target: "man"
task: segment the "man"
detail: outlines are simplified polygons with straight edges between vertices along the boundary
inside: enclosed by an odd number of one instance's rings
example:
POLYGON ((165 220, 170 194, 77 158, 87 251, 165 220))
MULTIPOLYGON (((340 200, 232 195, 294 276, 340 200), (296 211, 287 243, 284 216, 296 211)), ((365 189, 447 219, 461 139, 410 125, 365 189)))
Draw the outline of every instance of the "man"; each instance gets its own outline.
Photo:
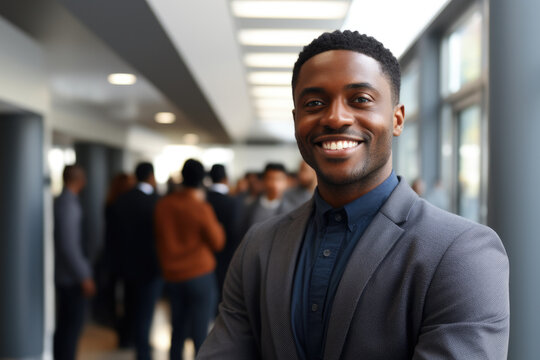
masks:
POLYGON ((297 174, 297 180, 298 184, 285 192, 284 197, 291 205, 295 208, 301 205, 310 200, 313 195, 317 182, 316 173, 303 159, 300 163, 299 168, 297 174))
POLYGON ((157 256, 154 228, 154 211, 158 198, 155 190, 156 184, 153 165, 147 161, 137 164, 135 171, 137 183, 134 188, 120 196, 113 208, 113 220, 117 222, 114 228, 117 233, 112 236, 118 243, 113 254, 114 262, 118 267, 117 271, 124 284, 124 316, 121 333, 129 339, 134 339, 137 357, 138 360, 151 360, 151 349, 149 343, 149 335, 153 317, 155 305, 161 293, 162 283, 157 256))
POLYGON ((245 234, 248 229, 254 224, 262 221, 274 216, 288 212, 295 207, 286 200, 283 197, 288 185, 288 176, 284 165, 280 163, 268 163, 265 167, 262 177, 263 191, 256 201, 246 208, 244 222, 241 234, 245 234))
POLYGON ((226 237, 224 249, 216 254, 216 275, 218 286, 218 297, 220 300, 224 281, 227 270, 232 257, 239 243, 239 227, 240 223, 239 218, 239 202, 234 198, 228 195, 229 192, 228 179, 225 167, 220 164, 214 164, 210 171, 210 175, 212 183, 206 194, 206 199, 213 208, 218 220, 224 226, 226 237))
POLYGON ((207 336, 209 326, 214 317, 217 299, 217 285, 214 271, 216 264, 214 253, 222 250, 225 242, 225 233, 212 208, 204 199, 205 195, 202 185, 205 174, 203 165, 198 160, 188 159, 182 169, 182 189, 164 197, 156 204, 155 221, 159 259, 164 278, 168 283, 168 291, 171 305, 172 335, 169 356, 171 360, 181 359, 186 337, 192 337, 196 353, 207 336))
POLYGON ((56 312, 56 327, 53 342, 54 360, 71 360, 75 359, 78 341, 84 322, 87 299, 95 294, 95 288, 90 263, 83 253, 82 234, 82 209, 78 196, 86 183, 85 171, 79 165, 69 165, 64 168, 63 175, 64 187, 62 192, 54 201, 54 228, 55 262, 56 312))
POLYGON ((322 34, 301 52, 293 70, 293 86, 295 134, 302 157, 317 172, 318 186, 313 200, 293 212, 254 226, 239 247, 230 267, 224 290, 224 299, 214 328, 200 352, 199 359, 443 359, 506 359, 509 320, 508 265, 506 254, 499 238, 491 229, 445 212, 420 199, 401 178, 396 177, 392 170, 392 137, 400 135, 404 120, 404 106, 399 104, 400 73, 397 59, 375 39, 352 31, 322 34))

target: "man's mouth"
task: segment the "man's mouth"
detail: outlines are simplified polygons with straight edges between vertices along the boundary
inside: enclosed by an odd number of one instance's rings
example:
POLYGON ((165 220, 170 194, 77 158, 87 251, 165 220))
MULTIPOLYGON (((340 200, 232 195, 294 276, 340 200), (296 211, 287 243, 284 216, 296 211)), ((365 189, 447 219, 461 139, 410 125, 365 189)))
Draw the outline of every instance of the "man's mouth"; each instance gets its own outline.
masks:
POLYGON ((324 141, 320 143, 323 149, 328 150, 341 150, 351 148, 358 146, 359 142, 357 141, 340 140, 338 141, 324 141))

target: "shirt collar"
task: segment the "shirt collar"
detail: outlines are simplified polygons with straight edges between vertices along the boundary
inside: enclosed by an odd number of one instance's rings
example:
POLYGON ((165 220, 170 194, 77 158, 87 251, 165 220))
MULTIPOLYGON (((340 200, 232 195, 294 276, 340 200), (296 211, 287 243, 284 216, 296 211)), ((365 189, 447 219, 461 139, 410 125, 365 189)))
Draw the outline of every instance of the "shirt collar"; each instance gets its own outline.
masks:
POLYGON ((327 224, 327 216, 336 213, 341 213, 346 217, 349 230, 353 231, 356 224, 362 220, 362 218, 372 216, 377 212, 387 199, 397 185, 399 181, 393 170, 390 175, 385 181, 369 192, 340 208, 335 209, 324 200, 323 200, 318 191, 315 191, 315 217, 320 224, 327 224))
POLYGON ((139 182, 137 185, 137 189, 139 189, 139 190, 147 195, 149 195, 153 194, 154 190, 153 186, 148 183, 144 182, 139 182))
POLYGON ((226 184, 220 183, 215 183, 210 186, 210 190, 223 194, 227 195, 229 191, 229 187, 226 184))

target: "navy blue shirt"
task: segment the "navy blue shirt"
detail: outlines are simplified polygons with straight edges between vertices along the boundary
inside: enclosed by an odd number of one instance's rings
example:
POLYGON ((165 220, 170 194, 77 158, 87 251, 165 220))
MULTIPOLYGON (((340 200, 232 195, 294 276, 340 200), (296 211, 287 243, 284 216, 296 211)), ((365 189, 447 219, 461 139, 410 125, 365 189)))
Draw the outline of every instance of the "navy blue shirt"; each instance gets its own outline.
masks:
POLYGON ((399 182, 393 170, 391 175, 380 185, 368 193, 341 208, 335 209, 325 202, 316 191, 314 202, 314 211, 309 220, 296 268, 293 287, 291 308, 293 333, 300 358, 306 360, 317 360, 323 358, 326 332, 334 298, 337 288, 350 256, 358 241, 382 205, 390 195, 399 182))

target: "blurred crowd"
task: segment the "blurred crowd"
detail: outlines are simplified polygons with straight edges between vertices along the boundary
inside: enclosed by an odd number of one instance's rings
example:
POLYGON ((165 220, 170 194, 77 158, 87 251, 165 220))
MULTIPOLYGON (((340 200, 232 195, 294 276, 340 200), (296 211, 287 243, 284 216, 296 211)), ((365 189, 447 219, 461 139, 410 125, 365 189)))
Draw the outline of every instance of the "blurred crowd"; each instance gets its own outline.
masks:
POLYGON ((61 195, 55 199, 55 258, 56 326, 53 345, 55 359, 74 359, 79 336, 84 325, 86 308, 91 298, 93 319, 117 332, 119 347, 135 349, 137 359, 151 359, 150 330, 157 301, 163 298, 170 303, 172 328, 170 359, 181 359, 185 340, 191 338, 197 351, 206 337, 210 325, 219 311, 220 298, 227 269, 234 253, 244 235, 253 224, 295 209, 310 199, 316 186, 316 174, 306 163, 301 162, 296 172, 288 172, 282 163, 269 163, 256 171, 249 171, 234 184, 230 184, 225 166, 215 163, 208 172, 198 160, 190 159, 183 164, 180 183, 169 179, 166 194, 158 194, 153 165, 147 162, 138 163, 133 174, 121 173, 112 178, 104 205, 105 229, 105 242, 97 262, 93 265, 85 258, 81 222, 84 215, 78 197, 86 183, 85 170, 77 165, 66 166, 63 173, 64 187, 61 195))

